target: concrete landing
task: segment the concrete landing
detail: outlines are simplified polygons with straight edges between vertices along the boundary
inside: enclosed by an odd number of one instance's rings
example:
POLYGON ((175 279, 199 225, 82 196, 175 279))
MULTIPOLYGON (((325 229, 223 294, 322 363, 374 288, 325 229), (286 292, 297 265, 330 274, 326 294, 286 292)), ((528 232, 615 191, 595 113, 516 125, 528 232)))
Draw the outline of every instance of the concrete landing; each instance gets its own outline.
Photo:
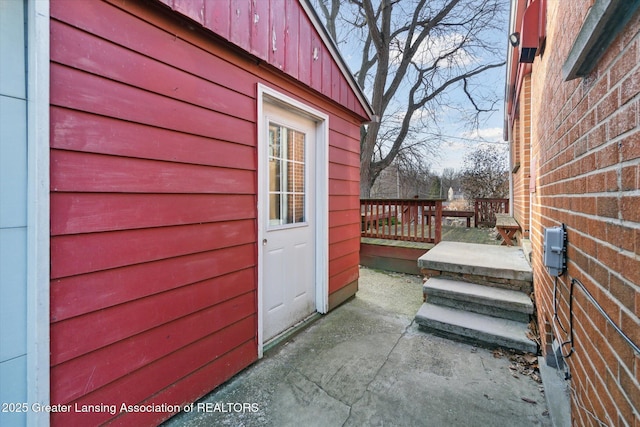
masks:
POLYGON ((429 303, 470 311, 477 313, 528 323, 529 317, 533 312, 533 303, 528 295, 521 292, 505 289, 486 286, 455 280, 432 277, 423 286, 423 294, 427 296, 429 303))
POLYGON ((527 338, 528 324, 511 320, 498 318, 448 307, 441 306, 428 303, 424 303, 418 311, 415 318, 416 322, 424 329, 436 334, 449 337, 454 336, 459 339, 489 347, 500 347, 533 353, 537 353, 537 345, 527 338))
POLYGON ((510 369, 511 361, 506 357, 497 358, 489 351, 420 332, 412 320, 421 303, 422 281, 420 277, 377 272, 362 269, 357 296, 319 319, 287 343, 275 348, 262 359, 201 400, 192 412, 180 414, 167 422, 166 426, 243 426, 247 427, 278 426, 340 427, 375 426, 491 426, 499 427, 532 426, 547 427, 551 425, 546 403, 537 383, 528 377, 514 378, 510 369), (208 410, 198 409, 208 403, 214 405, 253 404, 250 410, 208 410))
POLYGON ((531 282, 533 279, 532 270, 520 248, 514 247, 501 246, 454 242, 441 242, 432 249, 418 259, 418 265, 421 269, 436 270, 446 272, 531 282))

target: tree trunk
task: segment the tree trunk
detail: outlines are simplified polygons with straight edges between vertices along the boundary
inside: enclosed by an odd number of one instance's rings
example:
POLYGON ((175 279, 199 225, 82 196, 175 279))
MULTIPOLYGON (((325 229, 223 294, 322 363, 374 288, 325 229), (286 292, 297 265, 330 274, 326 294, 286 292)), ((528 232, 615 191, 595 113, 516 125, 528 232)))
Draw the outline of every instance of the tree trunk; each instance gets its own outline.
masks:
POLYGON ((360 167, 360 198, 370 198, 372 185, 371 180, 371 170, 370 166, 371 162, 371 156, 364 156, 364 158, 361 158, 360 167))

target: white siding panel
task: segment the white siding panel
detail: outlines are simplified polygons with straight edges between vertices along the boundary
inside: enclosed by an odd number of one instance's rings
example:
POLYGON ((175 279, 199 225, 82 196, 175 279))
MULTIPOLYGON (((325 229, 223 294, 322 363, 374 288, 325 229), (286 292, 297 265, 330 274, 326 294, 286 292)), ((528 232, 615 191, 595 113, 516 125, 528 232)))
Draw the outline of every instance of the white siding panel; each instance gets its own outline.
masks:
MULTIPOLYGON (((1 196, 0 211, 0 228, 17 227, 26 227, 27 182, 26 101, 0 95, 0 192, 1 196)), ((1 76, 0 81, 4 81, 4 76, 1 76)))
MULTIPOLYGON (((27 261, 27 109, 25 83, 26 75, 24 2, 16 0, 0 1, 0 403, 27 403, 27 398, 27 261)), ((15 412, 0 412, 0 425, 19 426, 27 424, 27 413, 15 412)))
POLYGON ((12 228, 8 229, 0 229, 0 296, 0 326, 0 362, 12 359, 26 354, 26 228, 12 228))
POLYGON ((25 44, 24 13, 24 4, 22 1, 14 0, 7 1, 1 0, 0 6, 0 94, 24 99, 26 90, 25 77, 25 44))
MULTIPOLYGON (((26 377, 26 355, 21 357, 0 363, 0 402, 13 403, 27 403, 27 392, 25 379, 26 377)), ((0 425, 5 426, 23 426, 27 425, 27 420, 26 413, 22 412, 0 412, 0 425)))

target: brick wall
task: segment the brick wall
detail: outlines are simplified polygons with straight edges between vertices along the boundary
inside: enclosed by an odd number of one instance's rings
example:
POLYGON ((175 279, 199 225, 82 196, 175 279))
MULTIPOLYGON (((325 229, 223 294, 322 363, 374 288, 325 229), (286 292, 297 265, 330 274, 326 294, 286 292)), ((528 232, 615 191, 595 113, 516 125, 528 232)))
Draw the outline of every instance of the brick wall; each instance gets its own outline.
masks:
POLYGON ((531 138, 531 75, 526 75, 523 80, 518 106, 518 117, 514 123, 512 147, 511 153, 513 166, 520 165, 512 170, 513 188, 513 205, 514 203, 513 215, 520 225, 522 230, 518 237, 529 238, 530 197, 529 192, 530 162, 529 158, 531 138))
MULTIPOLYGON (((640 16, 636 15, 605 53, 589 76, 565 82, 561 69, 592 2, 548 1, 546 51, 535 60, 531 77, 531 157, 537 159, 537 187, 532 196, 531 238, 533 249, 534 283, 543 350, 548 353, 553 335, 562 341, 568 338, 559 325, 569 330, 570 322, 569 304, 571 278, 579 279, 612 319, 636 344, 640 344, 640 136, 638 129, 640 104, 640 16), (558 280, 558 321, 554 321, 553 291, 554 282, 542 264, 542 228, 566 223, 568 238, 568 272, 558 280)), ((574 425, 640 425, 640 358, 605 319, 579 288, 575 286, 573 294, 573 354, 567 360, 571 378, 572 421, 574 425)), ((519 204, 518 212, 525 211, 519 204)))

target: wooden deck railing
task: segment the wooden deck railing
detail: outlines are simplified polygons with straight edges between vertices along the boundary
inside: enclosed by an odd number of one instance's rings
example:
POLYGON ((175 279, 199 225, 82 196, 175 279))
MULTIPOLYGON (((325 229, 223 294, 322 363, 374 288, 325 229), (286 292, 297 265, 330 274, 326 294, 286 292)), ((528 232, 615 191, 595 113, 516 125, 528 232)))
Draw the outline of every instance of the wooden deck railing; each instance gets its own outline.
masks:
POLYGON ((496 222, 495 213, 509 213, 509 199, 499 198, 480 198, 475 200, 475 227, 482 226, 487 226, 491 227, 495 226, 496 222))
POLYGON ((361 199, 361 236, 386 239, 433 243, 441 242, 442 230, 442 200, 412 199, 361 199), (435 216, 435 221, 429 221, 429 216, 435 216))

